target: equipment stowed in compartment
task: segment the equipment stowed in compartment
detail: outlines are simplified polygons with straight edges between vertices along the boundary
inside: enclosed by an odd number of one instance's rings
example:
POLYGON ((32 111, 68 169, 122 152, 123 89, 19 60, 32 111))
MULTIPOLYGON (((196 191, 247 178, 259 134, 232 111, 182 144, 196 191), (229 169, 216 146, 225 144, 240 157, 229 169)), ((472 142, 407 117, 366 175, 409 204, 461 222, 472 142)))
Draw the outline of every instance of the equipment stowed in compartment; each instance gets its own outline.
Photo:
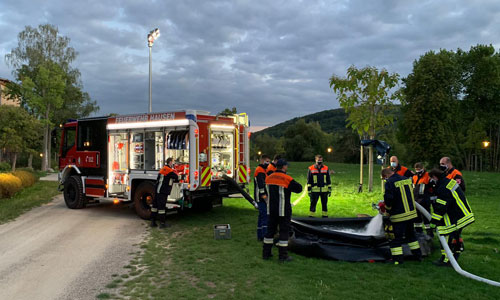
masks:
POLYGON ((183 150, 187 149, 187 145, 188 131, 173 131, 168 133, 167 140, 167 149, 172 149, 183 150))

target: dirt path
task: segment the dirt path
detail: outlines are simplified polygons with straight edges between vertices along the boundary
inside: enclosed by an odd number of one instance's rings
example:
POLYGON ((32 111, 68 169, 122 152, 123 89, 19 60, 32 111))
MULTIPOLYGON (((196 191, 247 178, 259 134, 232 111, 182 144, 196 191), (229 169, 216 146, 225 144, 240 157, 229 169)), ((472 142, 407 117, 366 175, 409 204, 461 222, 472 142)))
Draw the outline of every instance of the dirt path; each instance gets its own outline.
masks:
POLYGON ((134 246, 144 239, 146 232, 145 223, 138 218, 132 210, 125 205, 102 204, 78 210, 67 209, 61 196, 57 196, 53 202, 28 212, 16 220, 0 226, 0 299, 94 299, 111 279, 111 275, 123 273, 123 268, 131 259, 130 253, 138 251, 138 246, 134 246))

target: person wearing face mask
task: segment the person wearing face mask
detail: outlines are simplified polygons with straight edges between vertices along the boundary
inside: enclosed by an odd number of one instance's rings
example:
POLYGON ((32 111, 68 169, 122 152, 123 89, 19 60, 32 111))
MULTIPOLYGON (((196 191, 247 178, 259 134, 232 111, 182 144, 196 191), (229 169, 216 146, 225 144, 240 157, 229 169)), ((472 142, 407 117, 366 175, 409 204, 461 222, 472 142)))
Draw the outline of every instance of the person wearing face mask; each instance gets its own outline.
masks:
POLYGON ((281 159, 281 156, 279 155, 275 155, 272 162, 269 164, 266 170, 267 176, 271 175, 272 173, 276 171, 276 164, 279 159, 281 159))
MULTIPOLYGON (((449 179, 444 172, 439 169, 433 169, 429 174, 432 181, 436 182, 436 186, 434 190, 435 200, 432 204, 433 210, 431 222, 431 228, 436 229, 438 233, 446 238, 456 260, 464 250, 464 244, 460 234, 464 228, 475 221, 474 215, 468 202, 458 182, 453 179, 449 179)), ((444 249, 441 249, 442 254, 441 259, 433 263, 439 266, 449 266, 450 264, 444 249)))
POLYGON ((449 157, 444 157, 440 159, 440 164, 439 169, 445 173, 447 178, 455 180, 460 186, 463 192, 465 192, 466 188, 462 173, 453 167, 451 160, 449 157))
POLYGON ((392 156, 390 159, 390 165, 393 171, 399 175, 408 178, 412 178, 414 174, 407 168, 399 164, 399 161, 397 156, 392 156))
POLYGON ((393 263, 397 265, 403 263, 403 251, 402 244, 407 243, 413 255, 417 260, 421 261, 422 256, 419 244, 415 235, 414 222, 417 217, 416 205, 414 199, 411 180, 394 172, 392 168, 386 168, 381 171, 381 176, 385 183, 383 206, 389 215, 389 219, 393 229, 394 237, 389 242, 393 263))
MULTIPOLYGON (((430 197, 432 193, 432 185, 430 185, 430 178, 428 172, 426 172, 423 163, 417 162, 414 167, 416 174, 412 177, 414 187, 413 191, 416 202, 423 206, 427 211, 430 211, 430 197)), ((424 227, 429 236, 433 237, 433 232, 430 227, 430 222, 417 211, 418 216, 417 220, 414 224, 415 228, 417 232, 423 232, 424 227)))
POLYGON ((260 163, 257 167, 254 173, 254 198, 258 205, 259 212, 257 226, 257 239, 262 242, 267 231, 267 193, 265 184, 266 176, 267 178, 266 170, 270 162, 270 158, 266 155, 262 155, 260 158, 260 163))
POLYGON ((151 211, 151 227, 157 227, 156 221, 157 217, 160 223, 159 228, 165 228, 169 225, 166 224, 166 205, 168 197, 172 189, 173 183, 179 181, 179 178, 174 169, 174 159, 170 157, 166 160, 166 165, 159 171, 155 185, 155 194, 153 198, 152 206, 151 211))
POLYGON ((328 215, 328 211, 327 207, 328 199, 331 195, 331 180, 329 171, 327 166, 323 164, 323 157, 320 155, 315 155, 315 164, 310 166, 308 169, 307 182, 308 193, 310 198, 310 211, 309 216, 313 217, 315 214, 317 203, 319 198, 321 198, 322 210, 322 217, 327 219, 328 215))

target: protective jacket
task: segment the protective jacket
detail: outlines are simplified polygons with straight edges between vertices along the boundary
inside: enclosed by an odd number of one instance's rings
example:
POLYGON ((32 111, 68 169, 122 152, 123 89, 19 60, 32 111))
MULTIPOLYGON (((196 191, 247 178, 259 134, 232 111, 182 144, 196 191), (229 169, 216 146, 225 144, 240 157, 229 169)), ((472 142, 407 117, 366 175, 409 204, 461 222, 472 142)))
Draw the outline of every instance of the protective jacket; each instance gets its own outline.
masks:
POLYGON ((165 166, 159 171, 155 185, 156 194, 170 195, 171 190, 174 182, 178 182, 179 178, 175 171, 168 166, 165 166))
POLYGON ((394 172, 401 176, 408 177, 406 178, 411 178, 413 177, 413 173, 407 168, 398 164, 398 165, 394 170, 394 172))
POLYGON ((467 226, 475 221, 474 215, 462 190, 456 180, 445 178, 443 175, 438 181, 435 193, 437 197, 436 201, 433 205, 434 212, 432 214, 432 218, 431 223, 435 224, 440 234, 446 235, 467 226))
POLYGON ((266 168, 267 166, 263 164, 259 164, 256 169, 254 173, 254 198, 256 202, 263 201, 265 197, 267 194, 266 189, 266 185, 265 181, 267 176, 266 173, 266 168))
POLYGON ((390 220, 393 222, 401 222, 411 220, 417 217, 416 207, 412 190, 412 180, 395 173, 386 180, 385 187, 384 201, 387 211, 390 215, 390 220))
POLYGON ((417 174, 413 176, 414 196, 415 200, 419 203, 424 202, 428 203, 432 192, 432 188, 430 184, 429 185, 430 179, 428 172, 423 172, 421 175, 417 174))
POLYGON ((287 217, 291 216, 292 211, 290 199, 292 193, 298 193, 302 192, 302 186, 291 177, 281 170, 278 170, 266 178, 265 182, 269 193, 269 198, 267 211, 268 215, 274 216, 287 217))
POLYGON ((271 162, 267 167, 266 172, 268 177, 270 175, 277 170, 276 167, 276 165, 275 164, 271 162))
POLYGON ((462 173, 456 169, 454 168, 450 168, 452 169, 447 170, 446 174, 446 178, 455 180, 460 186, 460 187, 464 193, 465 192, 466 188, 462 173))
POLYGON ((331 180, 329 170, 326 165, 320 165, 315 164, 308 167, 307 184, 307 188, 309 193, 331 193, 331 180))

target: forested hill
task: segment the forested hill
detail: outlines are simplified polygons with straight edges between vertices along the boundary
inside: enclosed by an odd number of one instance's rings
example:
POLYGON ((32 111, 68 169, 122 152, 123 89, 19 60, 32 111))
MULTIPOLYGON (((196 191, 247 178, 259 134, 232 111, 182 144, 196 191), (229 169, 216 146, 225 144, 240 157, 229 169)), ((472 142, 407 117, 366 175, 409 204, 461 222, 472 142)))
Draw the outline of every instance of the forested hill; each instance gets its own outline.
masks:
POLYGON ((322 130, 328 133, 330 133, 341 130, 345 130, 347 122, 346 121, 347 116, 342 108, 337 109, 327 110, 315 113, 300 117, 297 117, 257 132, 253 135, 257 135, 255 136, 266 134, 277 138, 281 137, 289 126, 294 124, 300 119, 304 119, 306 123, 315 122, 319 122, 322 130))

